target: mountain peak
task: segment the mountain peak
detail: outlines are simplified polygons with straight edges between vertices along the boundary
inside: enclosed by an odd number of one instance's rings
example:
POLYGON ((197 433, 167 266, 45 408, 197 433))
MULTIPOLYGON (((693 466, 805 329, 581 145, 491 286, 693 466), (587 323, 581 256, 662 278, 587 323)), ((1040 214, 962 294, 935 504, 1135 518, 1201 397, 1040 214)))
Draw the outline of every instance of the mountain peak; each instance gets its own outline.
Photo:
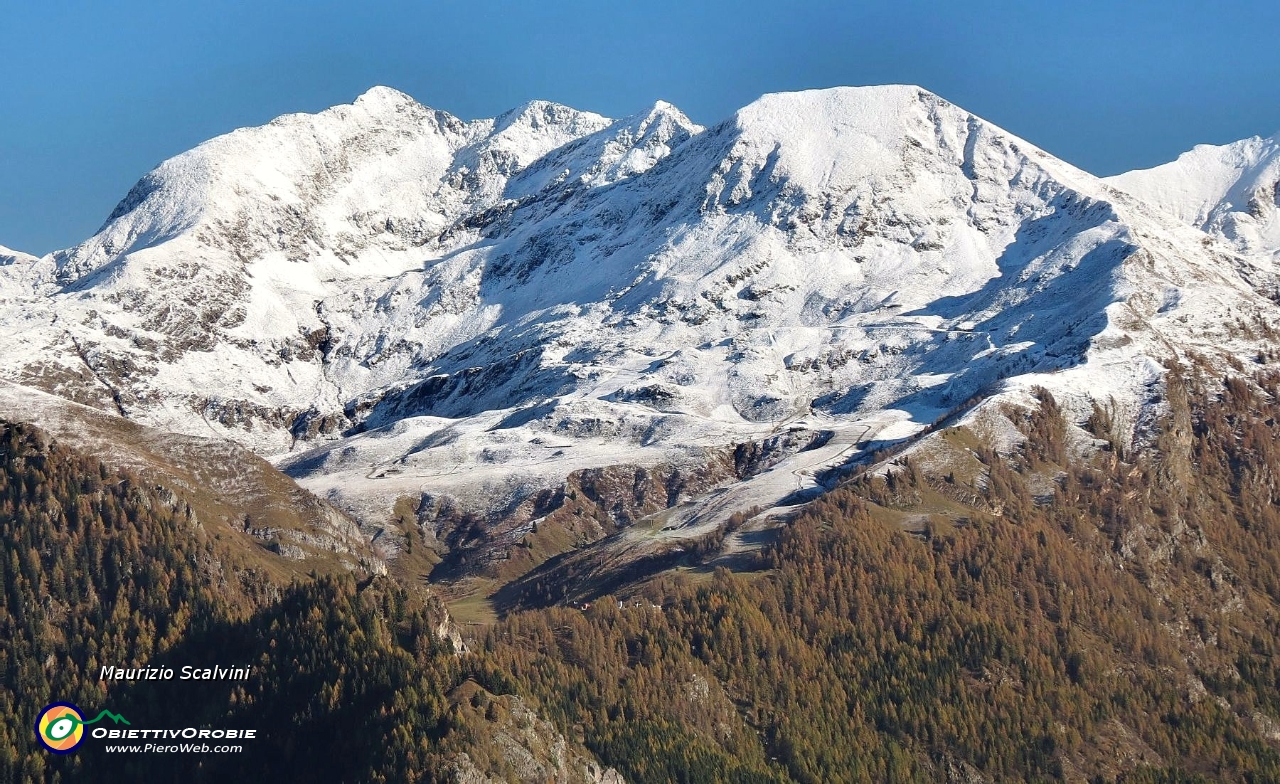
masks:
POLYGON ((1171 162, 1148 169, 1131 171, 1106 179, 1113 185, 1199 229, 1223 238, 1245 254, 1280 260, 1280 135, 1267 138, 1255 136, 1225 145, 1197 145, 1171 162))
POLYGON ((494 119, 493 135, 502 134, 510 129, 521 128, 533 131, 543 131, 549 128, 563 128, 573 133, 581 135, 583 127, 590 127, 589 133, 608 125, 610 120, 598 114, 582 111, 566 105, 544 100, 531 100, 501 114, 494 119))
POLYGON ((416 106, 420 105, 415 99, 405 93, 387 86, 373 86, 356 98, 353 105, 364 109, 372 113, 389 110, 395 110, 407 106, 416 106))
POLYGON ((741 111, 766 108, 780 108, 788 106, 817 106, 838 107, 847 111, 873 109, 885 106, 897 106, 907 103, 922 100, 943 101, 937 95, 919 86, 894 84, 867 86, 841 86, 793 91, 784 91, 765 94, 745 107, 741 111))
POLYGON ((1033 145, 914 84, 869 87, 841 87, 767 94, 741 109, 717 127, 710 138, 722 138, 735 148, 724 153, 734 183, 725 182, 730 202, 739 202, 748 194, 761 194, 783 180, 811 194, 846 194, 861 188, 866 199, 874 199, 873 190, 900 197, 910 183, 923 183, 924 167, 935 173, 960 176, 953 184, 959 196, 974 175, 975 167, 993 166, 992 177, 1011 177, 1028 162, 1038 170, 1052 169, 1052 177, 1066 186, 1090 188, 1093 178, 1040 150, 1033 145), (740 173, 768 171, 758 182, 745 181, 740 173), (732 161, 751 161, 750 167, 733 167, 732 161))
POLYGON ((694 134, 701 132, 703 128, 692 120, 676 106, 666 101, 656 100, 650 109, 632 116, 627 120, 637 125, 642 131, 657 122, 667 121, 694 134))
POLYGON ((950 104, 927 90, 911 85, 888 85, 867 87, 838 87, 766 94, 736 112, 731 121, 743 128, 761 126, 786 135, 800 130, 805 133, 839 129, 873 131, 878 135, 898 130, 914 106, 941 106, 950 104))

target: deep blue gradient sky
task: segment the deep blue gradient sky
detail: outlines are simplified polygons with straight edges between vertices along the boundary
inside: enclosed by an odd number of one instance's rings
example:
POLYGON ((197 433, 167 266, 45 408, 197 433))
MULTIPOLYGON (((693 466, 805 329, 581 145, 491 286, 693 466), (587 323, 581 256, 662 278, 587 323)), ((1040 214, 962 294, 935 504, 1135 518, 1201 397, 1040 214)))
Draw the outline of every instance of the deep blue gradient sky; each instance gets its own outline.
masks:
POLYGON ((1197 143, 1219 143, 1280 131, 1280 2, 996 2, 989 0, 949 3, 710 0, 511 0, 368 0, 364 2, 248 0, 192 2, 53 0, 27 3, 3 0, 0 23, 0 244, 38 254, 73 244, 90 235, 137 178, 160 161, 217 134, 293 111, 315 111, 350 100, 373 84, 387 84, 464 118, 491 116, 532 98, 545 98, 614 116, 632 114, 662 97, 704 124, 715 123, 764 92, 850 84, 917 83, 1088 170, 1102 175, 1160 163, 1197 143))

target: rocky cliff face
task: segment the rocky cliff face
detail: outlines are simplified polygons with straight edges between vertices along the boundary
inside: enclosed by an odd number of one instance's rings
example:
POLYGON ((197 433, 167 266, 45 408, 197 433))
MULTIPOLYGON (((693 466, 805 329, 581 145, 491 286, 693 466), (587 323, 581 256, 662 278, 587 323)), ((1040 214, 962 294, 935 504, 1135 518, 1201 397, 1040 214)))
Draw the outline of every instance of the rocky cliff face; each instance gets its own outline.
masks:
POLYGON ((550 722, 534 713, 518 695, 493 695, 469 680, 448 695, 454 711, 485 738, 486 744, 477 744, 474 753, 460 753, 455 761, 454 780, 459 784, 488 784, 507 781, 530 782, 564 782, 568 784, 625 784, 623 777, 615 770, 603 766, 582 746, 567 739, 550 722))

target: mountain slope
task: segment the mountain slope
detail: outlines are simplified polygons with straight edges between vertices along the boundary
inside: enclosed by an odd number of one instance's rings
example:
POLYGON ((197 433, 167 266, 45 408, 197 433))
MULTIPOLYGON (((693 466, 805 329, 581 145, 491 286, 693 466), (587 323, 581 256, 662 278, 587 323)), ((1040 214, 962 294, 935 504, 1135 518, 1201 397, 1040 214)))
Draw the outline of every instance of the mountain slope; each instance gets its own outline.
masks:
POLYGON ((883 443, 906 438, 971 398, 1043 384, 1080 418, 1104 402, 1127 439, 1140 438, 1157 415, 1165 361, 1176 359, 1218 367, 1265 352, 1275 307, 1257 281, 1258 262, 1237 248, 1203 243, 1202 232, 918 87, 889 86, 768 95, 704 130, 666 103, 620 121, 537 101, 491 120, 464 122, 381 87, 352 104, 227 134, 165 163, 140 182, 95 237, 72 249, 0 268, 4 371, 11 379, 165 430, 227 438, 249 447, 372 526, 385 525, 398 499, 410 499, 427 540, 439 522, 421 510, 453 507, 493 520, 525 507, 576 472, 628 465, 649 476, 695 474, 745 443, 761 444, 793 430, 802 436, 745 483, 727 475, 710 507, 707 487, 666 493, 674 527, 692 537, 740 509, 815 490, 822 472, 883 443))
POLYGON ((284 464, 320 487, 359 493, 362 466, 375 465, 385 492, 413 492, 429 476, 435 489, 451 487, 456 463, 498 463, 488 474, 536 473, 548 462, 576 469, 575 449, 588 461, 651 462, 694 447, 762 437, 790 424, 846 431, 850 441, 903 437, 1000 378, 1077 367, 1092 357, 1123 372, 1081 373, 1068 383, 1133 402, 1132 425, 1145 386, 1160 375, 1159 359, 1186 347, 1212 354, 1235 347, 1211 313, 1238 308, 1251 319, 1265 307, 1238 276, 1196 245, 1195 236, 1090 177, 917 88, 868 88, 766 97, 715 128, 695 136, 643 175, 557 200, 523 203, 481 243, 451 259, 453 282, 426 281, 427 297, 476 279, 473 318, 499 310, 489 332, 433 359, 430 377, 358 403, 370 407, 366 432, 284 464))
POLYGON ((0 420, 0 538, 6 554, 0 620, 5 646, 0 662, 0 781, 7 783, 85 779, 108 782, 282 778, 291 781, 547 781, 619 783, 620 779, 515 697, 490 697, 461 673, 455 648, 443 639, 449 616, 430 597, 367 574, 279 574, 228 546, 228 531, 191 514, 199 499, 112 468, 37 429, 0 420), (57 700, 110 709, 137 725, 257 728, 257 738, 232 754, 124 753, 90 735, 74 754, 53 755, 41 748, 31 730, 40 707, 57 700), (245 683, 235 679, 100 678, 101 667, 224 668, 233 663, 251 672, 245 683))
POLYGON ((972 462, 975 472, 936 470, 914 454, 876 465, 797 513, 776 539, 736 568, 755 573, 734 575, 690 548, 671 560, 684 566, 612 596, 590 596, 590 604, 510 614, 483 640, 495 680, 510 673, 566 724, 584 726, 588 746, 634 782, 668 782, 684 771, 705 782, 740 764, 737 779, 817 781, 1001 782, 1006 781, 1133 782, 1272 781, 1280 774, 1280 689, 1275 652, 1280 623, 1280 527, 1274 477, 1279 440, 1278 376, 1184 379, 1182 370, 1169 377, 1169 407, 1157 444, 1122 455, 1115 449, 1080 451, 1072 423, 1043 389, 1033 409, 1006 408, 1023 443, 1000 455, 969 425, 946 427, 931 437, 972 462))
MULTIPOLYGON (((27 337, 16 378, 91 404, 116 407, 145 422, 184 432, 232 429, 239 440, 270 454, 290 447, 295 429, 304 435, 334 427, 322 417, 338 414, 353 396, 402 377, 411 364, 475 333, 466 325, 431 323, 430 334, 412 328, 387 347, 387 328, 377 316, 379 298, 395 293, 389 282, 458 243, 443 236, 469 233, 459 221, 481 215, 503 196, 509 176, 582 135, 604 131, 597 155, 606 169, 584 169, 583 176, 614 178, 641 169, 672 135, 671 122, 695 128, 675 112, 658 108, 655 128, 612 127, 603 117, 537 101, 494 120, 465 123, 385 88, 375 88, 352 104, 317 114, 285 116, 267 126, 233 132, 166 162, 140 181, 91 240, 51 256, 52 274, 29 282, 29 297, 15 302, 6 325, 27 337), (220 367, 236 367, 236 378, 219 377, 220 367), (77 383, 87 366, 96 381, 77 383)), ((16 296, 23 293, 14 275, 5 275, 16 296)))
POLYGON ((128 471, 165 497, 169 506, 183 509, 188 524, 217 538, 220 548, 238 556, 272 578, 285 582, 309 573, 352 572, 363 574, 386 573, 386 564, 355 523, 337 509, 307 492, 264 460, 231 442, 162 432, 28 388, 0 381, 0 422, 40 422, 41 430, 61 446, 95 458, 114 471, 128 471))

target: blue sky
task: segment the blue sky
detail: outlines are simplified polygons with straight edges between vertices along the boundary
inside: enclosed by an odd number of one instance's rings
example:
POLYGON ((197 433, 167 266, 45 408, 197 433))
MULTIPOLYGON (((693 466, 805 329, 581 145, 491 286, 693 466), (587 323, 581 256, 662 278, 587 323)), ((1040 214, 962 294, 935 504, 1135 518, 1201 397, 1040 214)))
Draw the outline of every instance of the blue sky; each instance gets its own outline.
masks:
POLYGON ((315 111, 351 99, 373 84, 387 84, 464 118, 493 115, 529 99, 546 98, 617 117, 633 113, 660 98, 671 101, 700 123, 714 123, 764 92, 850 84, 917 83, 1092 172, 1104 174, 1160 163, 1197 143, 1219 143, 1280 130, 1280 2, 974 2, 970 3, 656 0, 498 2, 483 0, 282 3, 274 0, 3 2, 0 21, 0 244, 41 254, 90 236, 136 179, 160 161, 220 133, 294 111, 315 111))

